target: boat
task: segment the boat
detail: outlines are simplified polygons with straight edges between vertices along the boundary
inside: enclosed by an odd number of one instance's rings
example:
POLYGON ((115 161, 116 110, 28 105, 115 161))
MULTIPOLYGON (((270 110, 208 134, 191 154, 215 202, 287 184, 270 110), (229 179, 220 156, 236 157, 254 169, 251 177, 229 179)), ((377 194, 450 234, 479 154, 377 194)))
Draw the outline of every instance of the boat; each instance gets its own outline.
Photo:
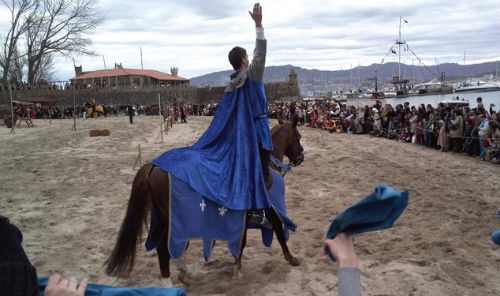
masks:
POLYGON ((469 101, 465 99, 458 99, 458 97, 454 99, 449 99, 441 101, 440 103, 446 104, 449 105, 456 107, 468 107, 469 105, 469 101))
POLYGON ((491 82, 486 82, 479 80, 477 81, 468 81, 461 84, 456 88, 455 88, 454 92, 479 91, 495 91, 500 90, 500 86, 498 84, 491 82))
POLYGON ((453 87, 444 82, 435 80, 434 78, 434 80, 424 83, 414 85, 413 90, 418 94, 425 94, 444 93, 450 93, 453 91, 453 87))

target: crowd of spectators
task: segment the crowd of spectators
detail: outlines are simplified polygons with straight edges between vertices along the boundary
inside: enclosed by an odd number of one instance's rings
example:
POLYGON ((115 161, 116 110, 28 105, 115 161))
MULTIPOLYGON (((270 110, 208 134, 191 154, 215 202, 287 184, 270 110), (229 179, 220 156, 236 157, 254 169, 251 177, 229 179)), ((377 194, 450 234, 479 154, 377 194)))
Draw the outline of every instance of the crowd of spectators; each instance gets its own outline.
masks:
POLYGON ((348 106, 336 100, 318 100, 310 102, 274 102, 269 105, 270 117, 275 118, 291 119, 295 116, 299 116, 299 124, 321 129, 331 132, 355 134, 368 134, 437 149, 444 152, 451 151, 456 153, 463 152, 471 156, 475 156, 482 160, 500 163, 499 146, 500 134, 498 113, 493 109, 494 105, 489 106, 489 111, 482 105, 482 98, 477 98, 478 108, 460 107, 455 103, 447 104, 441 103, 436 107, 429 105, 410 106, 407 102, 393 106, 376 101, 375 105, 360 107, 348 106))
MULTIPOLYGON (((269 117, 291 120, 294 116, 298 116, 300 125, 326 130, 333 133, 365 134, 397 140, 436 149, 441 151, 464 152, 471 156, 475 156, 483 160, 499 163, 500 159, 499 151, 500 133, 498 113, 493 109, 494 105, 489 106, 489 111, 483 106, 482 99, 477 98, 477 108, 460 107, 456 104, 445 104, 441 103, 437 106, 428 105, 410 106, 407 102, 393 106, 376 101, 372 106, 354 107, 333 99, 329 100, 316 100, 308 102, 269 102, 269 117)), ((92 101, 76 107, 76 113, 73 106, 60 107, 53 105, 36 104, 32 105, 16 105, 14 110, 17 117, 44 118, 60 119, 73 117, 74 111, 77 118, 103 117, 125 115, 129 115, 129 106, 135 115, 150 116, 159 114, 158 105, 118 105, 114 104, 104 105, 99 105, 92 101)), ((176 121, 186 122, 187 115, 204 116, 211 116, 216 113, 217 104, 198 105, 180 104, 174 103, 169 109, 176 121)))
MULTIPOLYGON (((62 106, 47 104, 14 104, 14 114, 18 117, 27 117, 33 119, 66 119, 73 118, 73 113, 78 118, 88 118, 127 115, 129 107, 133 108, 135 116, 148 116, 159 115, 159 106, 152 104, 137 104, 129 105, 107 104, 97 104, 90 102, 82 105, 78 105, 74 108, 73 106, 62 106)), ((174 103, 170 109, 176 119, 181 118, 183 114, 187 115, 208 116, 214 115, 216 108, 216 104, 198 105, 191 105, 174 103)))

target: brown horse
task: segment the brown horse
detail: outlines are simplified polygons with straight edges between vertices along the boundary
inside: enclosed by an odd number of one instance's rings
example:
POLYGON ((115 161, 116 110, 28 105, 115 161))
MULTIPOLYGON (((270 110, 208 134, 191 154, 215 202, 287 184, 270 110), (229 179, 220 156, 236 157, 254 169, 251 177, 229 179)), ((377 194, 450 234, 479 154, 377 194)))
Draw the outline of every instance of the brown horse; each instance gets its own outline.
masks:
MULTIPOLYGON (((112 253, 105 263, 107 275, 121 276, 129 274, 133 267, 137 244, 141 242, 143 228, 153 204, 157 207, 164 222, 162 229, 149 229, 150 238, 156 243, 156 249, 162 278, 170 278, 170 272, 169 264, 170 258, 168 247, 169 213, 169 175, 159 168, 151 164, 146 164, 139 170, 134 179, 130 198, 125 217, 120 229, 117 240, 112 253)), ((300 143, 300 135, 297 129, 298 118, 295 118, 292 123, 285 123, 279 119, 279 125, 274 127, 271 131, 273 142, 273 155, 282 162, 285 155, 289 159, 292 166, 299 165, 304 159, 303 149, 300 143)), ((272 208, 265 210, 265 214, 271 224, 281 246, 285 258, 291 265, 296 266, 300 264, 299 260, 291 254, 286 243, 282 222, 272 208)), ((237 256, 234 277, 240 276, 241 262, 242 255, 246 242, 247 225, 245 225, 239 256, 237 256)), ((179 278, 184 284, 189 285, 189 279, 181 265, 179 278)))

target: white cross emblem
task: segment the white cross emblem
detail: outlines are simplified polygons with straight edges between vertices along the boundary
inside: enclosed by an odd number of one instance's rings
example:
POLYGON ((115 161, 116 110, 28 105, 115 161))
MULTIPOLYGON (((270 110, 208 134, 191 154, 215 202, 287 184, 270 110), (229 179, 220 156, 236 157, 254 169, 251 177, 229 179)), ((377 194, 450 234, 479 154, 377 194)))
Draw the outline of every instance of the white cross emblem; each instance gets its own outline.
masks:
POLYGON ((219 214, 220 216, 224 216, 227 211, 228 211, 227 208, 223 207, 219 207, 218 210, 219 210, 219 214))
POLYGON ((201 212, 204 212, 206 205, 204 200, 204 198, 200 204, 201 212))

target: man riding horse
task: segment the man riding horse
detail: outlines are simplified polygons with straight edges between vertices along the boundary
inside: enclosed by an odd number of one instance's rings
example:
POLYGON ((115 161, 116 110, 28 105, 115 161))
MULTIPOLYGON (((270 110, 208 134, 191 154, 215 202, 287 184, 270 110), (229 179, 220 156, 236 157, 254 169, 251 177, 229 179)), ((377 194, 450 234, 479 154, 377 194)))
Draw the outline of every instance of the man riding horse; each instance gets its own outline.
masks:
POLYGON ((190 185, 193 189, 207 198, 226 208, 236 210, 248 210, 253 209, 250 216, 251 222, 268 225, 263 210, 271 207, 267 191, 272 185, 272 178, 269 171, 270 156, 273 146, 269 128, 268 109, 263 82, 267 43, 262 25, 262 7, 257 2, 253 8, 253 12, 249 12, 256 25, 256 45, 252 62, 250 63, 245 49, 237 46, 230 51, 228 57, 231 64, 235 71, 231 76, 212 122, 206 131, 194 145, 168 151, 164 153, 151 162, 190 185))

